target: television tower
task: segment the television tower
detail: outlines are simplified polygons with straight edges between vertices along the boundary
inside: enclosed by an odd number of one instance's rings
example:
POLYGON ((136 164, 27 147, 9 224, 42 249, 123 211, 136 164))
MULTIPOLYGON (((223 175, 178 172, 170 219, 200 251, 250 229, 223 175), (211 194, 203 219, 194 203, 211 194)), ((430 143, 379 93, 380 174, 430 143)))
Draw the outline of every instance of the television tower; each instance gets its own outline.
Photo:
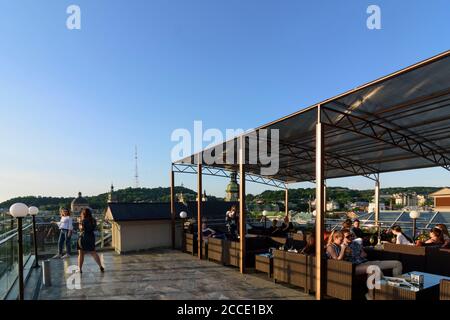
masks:
POLYGON ((137 146, 135 146, 135 176, 134 175, 135 181, 135 188, 139 188, 139 183, 138 166, 138 155, 137 146))

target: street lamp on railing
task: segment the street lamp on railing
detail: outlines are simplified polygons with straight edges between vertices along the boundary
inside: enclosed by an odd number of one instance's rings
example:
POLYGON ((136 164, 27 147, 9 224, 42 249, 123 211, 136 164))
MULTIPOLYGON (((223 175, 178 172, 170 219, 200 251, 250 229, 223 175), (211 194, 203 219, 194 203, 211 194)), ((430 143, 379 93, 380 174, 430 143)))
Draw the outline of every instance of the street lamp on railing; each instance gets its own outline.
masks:
POLYGON ((413 222, 412 231, 413 240, 415 240, 416 230, 416 221, 420 216, 420 212, 415 210, 411 210, 413 211, 410 211, 409 215, 413 222))
POLYGON ((267 215, 267 211, 265 210, 263 210, 262 215, 263 215, 264 223, 264 232, 266 232, 267 226, 266 228, 267 215))
POLYGON ((35 216, 39 213, 39 209, 37 207, 33 206, 32 206, 28 208, 29 215, 33 216, 32 217, 33 229, 33 235, 34 249, 35 257, 34 268, 39 268, 38 259, 37 241, 36 226, 35 216))
POLYGON ((19 300, 24 300, 24 292, 23 269, 23 252, 22 229, 22 219, 28 215, 29 211, 28 206, 22 203, 15 203, 10 207, 9 211, 10 215, 17 219, 18 244, 18 259, 19 293, 19 300))

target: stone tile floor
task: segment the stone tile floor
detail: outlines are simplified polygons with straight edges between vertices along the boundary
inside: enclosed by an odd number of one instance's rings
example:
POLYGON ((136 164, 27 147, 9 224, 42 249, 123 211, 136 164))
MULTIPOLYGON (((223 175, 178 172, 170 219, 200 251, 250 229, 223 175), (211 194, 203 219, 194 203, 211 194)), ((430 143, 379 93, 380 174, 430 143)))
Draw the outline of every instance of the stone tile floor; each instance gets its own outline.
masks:
POLYGON ((262 274, 249 274, 241 275, 236 268, 223 266, 216 263, 198 259, 188 254, 171 250, 155 250, 146 252, 124 255, 119 255, 112 251, 108 251, 99 253, 105 267, 105 273, 101 273, 91 256, 86 256, 82 274, 71 272, 77 264, 77 257, 73 256, 65 260, 51 260, 51 273, 52 287, 42 287, 38 298, 42 300, 127 299, 135 300, 172 299, 200 300, 221 299, 281 299, 314 300, 313 296, 305 294, 299 289, 294 289, 280 284, 276 284, 262 274))

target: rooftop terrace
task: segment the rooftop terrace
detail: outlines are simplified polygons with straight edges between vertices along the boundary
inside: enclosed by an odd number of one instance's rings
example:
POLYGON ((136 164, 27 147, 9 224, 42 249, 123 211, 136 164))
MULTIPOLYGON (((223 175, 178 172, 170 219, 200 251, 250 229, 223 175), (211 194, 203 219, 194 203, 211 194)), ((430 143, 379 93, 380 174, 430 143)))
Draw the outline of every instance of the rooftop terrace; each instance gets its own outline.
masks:
POLYGON ((314 300, 313 296, 308 295, 299 290, 276 284, 259 274, 241 274, 235 269, 197 258, 181 252, 163 249, 126 255, 118 255, 112 251, 99 253, 105 266, 105 273, 101 274, 91 256, 86 256, 81 279, 81 289, 68 289, 66 282, 70 275, 68 268, 77 263, 77 257, 73 256, 66 260, 51 260, 52 287, 43 287, 39 295, 39 300, 91 299, 185 299, 189 300, 232 299, 279 299, 314 300))

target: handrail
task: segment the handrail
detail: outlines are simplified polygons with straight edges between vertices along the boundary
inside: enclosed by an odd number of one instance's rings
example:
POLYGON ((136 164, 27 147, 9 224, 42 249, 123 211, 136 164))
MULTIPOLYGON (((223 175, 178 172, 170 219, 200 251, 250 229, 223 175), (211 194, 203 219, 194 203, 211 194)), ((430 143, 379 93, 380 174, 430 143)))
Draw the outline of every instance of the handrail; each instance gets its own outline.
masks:
POLYGON ((430 227, 429 226, 433 221, 437 215, 438 213, 439 215, 439 211, 436 211, 436 212, 429 221, 425 227, 426 228, 430 227))
MULTIPOLYGON (((5 243, 16 236, 17 236, 17 230, 15 230, 14 233, 1 240, 0 241, 0 245, 1 245, 5 243)), ((29 229, 27 228, 31 228, 32 224, 29 224, 25 226, 22 229, 23 231, 29 229)))

